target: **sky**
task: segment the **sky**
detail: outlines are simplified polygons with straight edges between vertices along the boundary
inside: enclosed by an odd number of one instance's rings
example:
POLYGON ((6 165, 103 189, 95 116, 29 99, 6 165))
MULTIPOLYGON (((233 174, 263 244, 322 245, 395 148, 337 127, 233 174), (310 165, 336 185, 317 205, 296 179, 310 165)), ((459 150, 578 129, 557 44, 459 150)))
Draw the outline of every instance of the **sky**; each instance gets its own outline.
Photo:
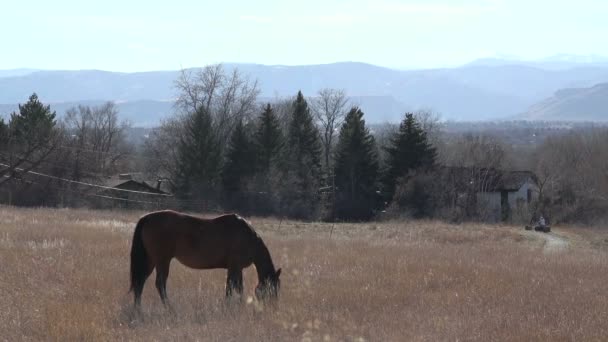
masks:
POLYGON ((0 7, 0 69, 29 68, 73 70, 78 69, 95 69, 129 72, 153 70, 173 70, 222 62, 255 63, 271 65, 299 65, 354 61, 401 69, 442 67, 462 64, 478 58, 505 54, 527 59, 536 59, 560 53, 608 55, 608 1, 600 0, 347 0, 268 1, 262 0, 208 1, 204 0, 140 1, 113 0, 95 1, 70 0, 38 1, 6 1, 0 7))

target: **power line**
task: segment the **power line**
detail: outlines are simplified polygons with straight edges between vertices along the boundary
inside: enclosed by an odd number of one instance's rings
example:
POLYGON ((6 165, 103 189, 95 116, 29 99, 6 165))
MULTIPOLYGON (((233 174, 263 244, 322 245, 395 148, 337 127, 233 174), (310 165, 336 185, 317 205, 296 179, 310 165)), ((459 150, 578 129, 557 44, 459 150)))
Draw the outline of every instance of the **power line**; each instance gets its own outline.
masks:
MULTIPOLYGON (((167 203, 161 202, 155 202, 135 200, 117 197, 108 196, 95 194, 91 194, 80 191, 69 189, 65 189, 54 186, 50 186, 51 187, 58 190, 61 190, 77 194, 83 196, 94 197, 106 199, 110 200, 127 202, 132 203, 150 204, 158 207, 159 206, 167 203)), ((227 212, 217 208, 206 207, 206 205, 203 209, 204 212, 213 212, 222 214, 227 212)), ((49 185, 44 184, 37 182, 28 180, 16 179, 17 181, 29 184, 38 185, 42 186, 49 187, 49 185)), ((182 201, 176 200, 171 201, 175 203, 179 203, 182 201)), ((200 202, 194 204, 204 204, 200 202)))
MULTIPOLYGON (((27 171, 26 173, 47 178, 61 181, 73 184, 76 184, 91 187, 109 190, 126 192, 131 193, 147 195, 155 196, 170 197, 174 197, 169 194, 164 194, 151 192, 123 189, 107 186, 96 184, 88 183, 67 179, 46 174, 38 172, 32 171, 27 171)), ((5 167, 10 168, 10 165, 0 163, 0 165, 5 167)), ((16 171, 20 171, 22 172, 26 170, 19 168, 15 168, 16 171)))
POLYGON ((29 180, 19 180, 20 182, 54 188, 54 189, 59 190, 70 192, 85 196, 95 197, 113 200, 138 203, 159 205, 161 202, 155 202, 135 200, 117 197, 103 195, 93 194, 88 193, 71 189, 57 187, 57 186, 48 185, 33 181, 29 180))
MULTIPOLYGON (((40 163, 43 163, 52 166, 53 168, 57 168, 68 171, 74 172, 74 167, 68 166, 65 164, 60 164, 55 162, 51 162, 47 160, 41 160, 40 163)), ((79 170, 78 172, 89 177, 96 178, 105 178, 108 177, 100 173, 95 173, 79 170)), ((34 164, 35 163, 27 159, 21 159, 25 162, 32 164, 34 164)), ((1 153, 0 154, 0 155, 4 157, 6 160, 7 156, 1 153)))
MULTIPOLYGON (((204 207, 204 210, 213 212, 222 213, 226 211, 216 208, 212 208, 208 206, 209 201, 191 200, 180 200, 175 198, 171 195, 160 194, 147 192, 115 188, 92 184, 59 178, 54 176, 47 175, 37 172, 30 171, 28 173, 53 179, 65 181, 69 183, 75 183, 92 187, 96 187, 118 191, 140 194, 148 195, 163 196, 172 202, 178 205, 199 206, 204 207)), ((65 191, 80 194, 80 195, 127 202, 158 205, 162 202, 154 202, 130 199, 105 195, 93 194, 66 188, 62 188, 47 184, 43 184, 30 180, 16 179, 16 180, 30 184, 34 184, 47 187, 51 187, 57 190, 65 191)), ((7 166, 5 164, 0 163, 0 166, 7 166)), ((23 169, 17 168, 18 171, 23 169)))

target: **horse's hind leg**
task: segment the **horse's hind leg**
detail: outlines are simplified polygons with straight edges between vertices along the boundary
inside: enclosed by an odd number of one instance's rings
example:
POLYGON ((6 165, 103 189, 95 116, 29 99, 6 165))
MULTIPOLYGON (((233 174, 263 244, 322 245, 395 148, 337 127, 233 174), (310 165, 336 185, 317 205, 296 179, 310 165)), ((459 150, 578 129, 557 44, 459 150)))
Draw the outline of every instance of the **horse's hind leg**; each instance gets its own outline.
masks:
POLYGON ((229 268, 228 271, 226 287, 226 297, 228 298, 232 296, 234 291, 236 291, 238 295, 242 295, 243 291, 243 285, 242 268, 229 268))
POLYGON ((133 288, 134 298, 134 305, 137 310, 141 310, 141 298, 146 280, 150 275, 154 269, 154 265, 148 265, 148 267, 146 270, 145 276, 141 282, 139 282, 135 283, 133 288))
POLYGON ((156 265, 156 282, 155 284, 160 296, 161 300, 163 304, 167 305, 167 297, 166 284, 169 273, 170 259, 161 262, 156 265))

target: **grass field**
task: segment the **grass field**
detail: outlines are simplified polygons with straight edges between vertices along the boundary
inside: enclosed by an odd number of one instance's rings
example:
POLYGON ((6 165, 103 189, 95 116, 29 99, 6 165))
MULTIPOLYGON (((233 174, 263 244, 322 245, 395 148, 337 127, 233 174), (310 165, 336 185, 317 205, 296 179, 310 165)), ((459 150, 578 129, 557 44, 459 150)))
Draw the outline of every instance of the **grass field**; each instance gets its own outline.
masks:
POLYGON ((0 340, 108 341, 113 340, 197 340, 242 341, 246 340, 351 341, 518 341, 605 340, 608 333, 608 230, 564 227, 555 229, 557 238, 567 241, 567 247, 552 250, 541 233, 526 232, 515 227, 472 224, 452 225, 436 222, 395 222, 348 224, 304 223, 271 219, 249 218, 269 246, 276 265, 283 268, 281 297, 277 308, 263 307, 250 299, 257 279, 253 267, 245 271, 246 294, 243 303, 226 303, 224 299, 225 270, 199 271, 187 269, 174 260, 168 282, 168 296, 176 312, 170 314, 161 304, 152 280, 146 284, 143 300, 143 319, 134 319, 128 279, 130 242, 134 224, 142 212, 0 208, 0 340))

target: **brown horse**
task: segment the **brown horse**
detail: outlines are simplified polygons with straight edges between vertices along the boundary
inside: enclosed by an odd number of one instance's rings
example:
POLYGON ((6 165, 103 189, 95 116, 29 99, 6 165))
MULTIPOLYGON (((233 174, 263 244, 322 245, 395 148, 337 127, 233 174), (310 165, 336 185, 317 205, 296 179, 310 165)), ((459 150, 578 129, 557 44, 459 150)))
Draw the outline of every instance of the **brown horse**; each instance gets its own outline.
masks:
POLYGON ((251 226, 242 218, 235 214, 229 214, 210 219, 204 219, 168 210, 149 213, 141 218, 136 225, 131 248, 131 289, 134 293, 136 307, 140 308, 141 296, 145 282, 154 269, 156 269, 156 285, 163 304, 166 304, 167 298, 166 284, 171 260, 175 258, 188 267, 198 269, 210 269, 223 268, 227 270, 226 296, 231 297, 234 291, 241 295, 243 290, 242 270, 254 263, 258 276, 259 282, 254 293, 258 299, 277 298, 280 285, 280 269, 276 271, 267 247, 251 226))

